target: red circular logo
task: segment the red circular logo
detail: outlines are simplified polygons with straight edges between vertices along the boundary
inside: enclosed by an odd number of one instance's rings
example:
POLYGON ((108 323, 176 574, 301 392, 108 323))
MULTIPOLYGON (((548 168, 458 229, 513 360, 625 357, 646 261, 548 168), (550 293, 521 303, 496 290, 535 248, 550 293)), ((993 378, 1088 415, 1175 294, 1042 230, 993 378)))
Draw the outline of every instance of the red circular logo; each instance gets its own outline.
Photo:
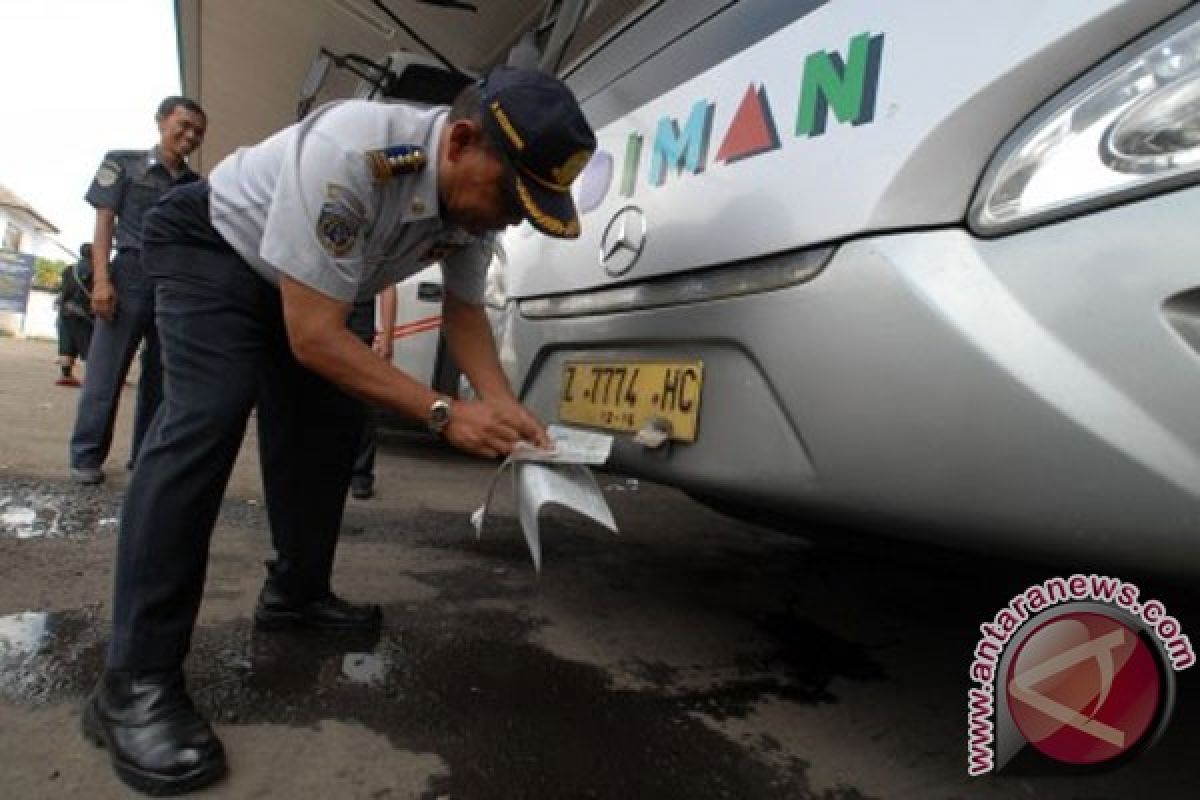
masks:
POLYGON ((1130 751, 1141 742, 1159 715, 1162 696, 1159 660, 1136 632, 1117 619, 1096 612, 1072 612, 1057 617, 1036 628, 1021 644, 1010 664, 1006 686, 1011 718, 1027 742, 1048 757, 1066 763, 1082 765, 1108 761, 1130 751))

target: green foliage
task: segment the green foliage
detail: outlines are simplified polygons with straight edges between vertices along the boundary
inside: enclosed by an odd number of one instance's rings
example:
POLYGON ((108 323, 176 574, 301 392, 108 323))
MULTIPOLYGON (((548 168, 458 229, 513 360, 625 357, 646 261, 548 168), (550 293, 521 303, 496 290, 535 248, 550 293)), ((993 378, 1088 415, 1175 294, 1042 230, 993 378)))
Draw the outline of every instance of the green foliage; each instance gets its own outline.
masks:
POLYGON ((34 265, 34 273, 32 281, 32 288, 53 291, 57 291, 61 285, 62 272, 69 266, 67 262, 42 258, 37 258, 34 265))

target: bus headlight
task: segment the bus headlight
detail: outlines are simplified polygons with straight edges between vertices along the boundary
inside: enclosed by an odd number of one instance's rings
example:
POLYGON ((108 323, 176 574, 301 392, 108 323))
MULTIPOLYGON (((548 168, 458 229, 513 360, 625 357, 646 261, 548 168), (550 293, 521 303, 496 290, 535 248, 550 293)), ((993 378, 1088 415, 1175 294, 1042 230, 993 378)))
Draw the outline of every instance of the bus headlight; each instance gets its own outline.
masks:
POLYGON ((1109 61, 1069 88, 1014 132, 988 168, 971 206, 970 224, 982 236, 1004 233, 1200 180, 1200 21, 1192 11, 1125 54, 1109 61))

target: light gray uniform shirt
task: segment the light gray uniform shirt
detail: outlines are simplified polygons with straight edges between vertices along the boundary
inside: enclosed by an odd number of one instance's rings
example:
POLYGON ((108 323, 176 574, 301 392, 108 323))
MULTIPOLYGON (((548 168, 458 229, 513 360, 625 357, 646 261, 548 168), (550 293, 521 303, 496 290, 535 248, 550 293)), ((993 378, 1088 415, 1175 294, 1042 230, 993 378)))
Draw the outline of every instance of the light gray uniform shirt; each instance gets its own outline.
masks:
POLYGON ((440 220, 437 187, 437 148, 448 110, 350 99, 328 104, 255 146, 241 148, 219 163, 211 175, 211 223, 244 260, 275 286, 281 273, 343 303, 364 299, 440 260, 445 287, 467 303, 481 305, 487 268, 492 252, 492 236, 475 237, 440 220), (386 158, 399 154, 419 154, 415 159, 395 159, 389 171, 386 158))

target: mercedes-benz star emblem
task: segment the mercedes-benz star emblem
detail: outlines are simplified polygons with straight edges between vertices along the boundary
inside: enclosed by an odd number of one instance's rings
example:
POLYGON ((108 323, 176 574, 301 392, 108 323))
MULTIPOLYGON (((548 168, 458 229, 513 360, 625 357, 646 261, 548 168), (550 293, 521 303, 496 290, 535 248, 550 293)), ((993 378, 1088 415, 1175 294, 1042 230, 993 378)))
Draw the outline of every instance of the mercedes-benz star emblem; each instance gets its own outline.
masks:
POLYGON ((608 274, 615 277, 626 274, 634 265, 642 253, 646 239, 647 227, 645 215, 641 209, 631 205, 621 209, 613 216, 602 235, 599 258, 600 264, 608 274))

